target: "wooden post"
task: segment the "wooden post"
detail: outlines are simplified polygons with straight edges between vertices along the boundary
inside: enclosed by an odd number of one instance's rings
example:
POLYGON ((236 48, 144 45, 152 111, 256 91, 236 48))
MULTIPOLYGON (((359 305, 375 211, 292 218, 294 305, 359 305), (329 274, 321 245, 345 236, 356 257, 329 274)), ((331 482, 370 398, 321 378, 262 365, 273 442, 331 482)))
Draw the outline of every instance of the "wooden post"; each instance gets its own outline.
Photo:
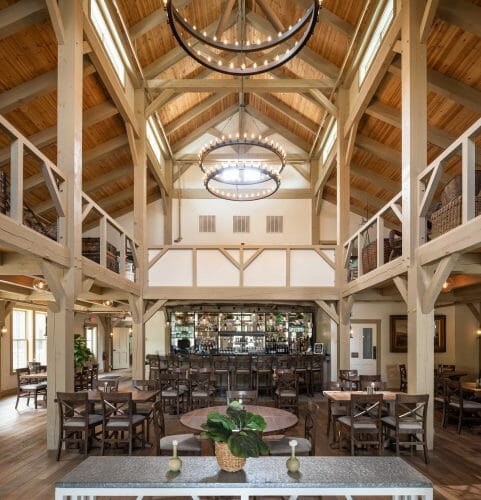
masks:
POLYGON ((417 178, 419 172, 427 166, 427 74, 426 43, 421 43, 419 35, 424 10, 422 2, 412 2, 408 0, 401 0, 402 16, 402 154, 402 198, 403 256, 409 257, 407 310, 408 314, 408 393, 430 394, 427 424, 428 432, 428 446, 432 449, 433 439, 433 392, 434 344, 434 309, 423 313, 421 302, 424 292, 427 274, 418 263, 415 252, 420 240, 420 226, 418 207, 422 196, 417 178))
MULTIPOLYGON (((139 128, 140 136, 135 142, 136 158, 133 158, 134 164, 134 238, 140 246, 138 250, 140 269, 136 272, 142 289, 148 278, 147 252, 145 242, 145 226, 147 203, 147 176, 144 109, 145 103, 143 89, 136 89, 135 94, 135 113, 139 128)), ((143 319, 144 309, 142 296, 129 298, 132 312, 132 378, 137 379, 144 379, 145 361, 145 327, 143 319)))
MULTIPOLYGON (((339 111, 337 130, 337 233, 336 266, 336 286, 340 288, 346 284, 347 277, 342 257, 344 242, 348 239, 349 233, 350 191, 350 165, 347 156, 347 141, 344 133, 346 117, 349 107, 348 98, 348 90, 341 88, 338 95, 339 111)), ((339 311, 340 321, 338 330, 339 332, 339 338, 338 347, 339 351, 338 366, 339 369, 348 369, 350 365, 350 337, 349 314, 345 314, 346 300, 341 300, 339 306, 339 311)))
POLYGON ((311 188, 313 191, 313 196, 311 202, 311 244, 318 245, 320 241, 320 215, 317 210, 317 201, 316 196, 314 193, 314 188, 317 181, 318 171, 318 161, 312 159, 310 163, 310 168, 311 188))
POLYGON ((67 182, 61 187, 66 209, 66 215, 61 226, 63 241, 70 251, 70 267, 58 275, 62 284, 55 311, 49 307, 48 314, 47 361, 48 369, 47 448, 56 449, 58 434, 58 412, 55 400, 57 391, 73 391, 74 387, 73 339, 74 333, 74 304, 82 284, 81 238, 82 204, 82 101, 83 79, 83 42, 82 7, 81 2, 72 2, 64 0, 59 5, 65 28, 65 43, 58 46, 58 120, 57 165, 66 174, 67 182))

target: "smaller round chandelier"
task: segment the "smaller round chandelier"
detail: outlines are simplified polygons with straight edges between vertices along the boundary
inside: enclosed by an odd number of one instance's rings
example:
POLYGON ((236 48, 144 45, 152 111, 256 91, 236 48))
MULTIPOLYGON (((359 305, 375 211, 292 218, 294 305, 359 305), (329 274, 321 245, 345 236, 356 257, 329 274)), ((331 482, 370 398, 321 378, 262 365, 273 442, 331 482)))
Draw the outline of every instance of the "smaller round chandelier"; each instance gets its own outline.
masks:
POLYGON ((276 142, 253 134, 249 137, 245 133, 243 137, 224 136, 220 139, 212 140, 199 151, 199 166, 204 174, 204 186, 211 194, 219 198, 235 201, 252 201, 269 197, 279 189, 281 181, 280 175, 286 164, 286 154, 283 148, 276 142), (233 157, 216 162, 210 161, 210 156, 214 151, 218 152, 224 148, 230 148, 235 150, 233 157), (257 151, 252 154, 252 158, 247 157, 247 152, 251 147, 257 151), (264 159, 256 158, 256 155, 264 157, 264 159), (257 154, 261 150, 263 154, 257 154))
MULTIPOLYGON (((229 22, 229 12, 224 12, 216 31, 212 34, 206 27, 202 27, 193 19, 188 19, 185 12, 202 11, 201 5, 188 5, 182 10, 176 7, 173 0, 164 0, 169 24, 174 35, 181 47, 200 64, 215 71, 235 76, 247 76, 268 72, 284 64, 296 55, 306 44, 313 32, 318 19, 321 1, 313 0, 298 19, 285 28, 275 15, 275 8, 264 1, 258 5, 267 17, 261 19, 272 26, 271 35, 259 34, 259 30, 246 22, 245 0, 238 0, 237 14, 234 21, 229 22)), ((290 2, 284 2, 289 13, 295 11, 295 6, 290 2)))

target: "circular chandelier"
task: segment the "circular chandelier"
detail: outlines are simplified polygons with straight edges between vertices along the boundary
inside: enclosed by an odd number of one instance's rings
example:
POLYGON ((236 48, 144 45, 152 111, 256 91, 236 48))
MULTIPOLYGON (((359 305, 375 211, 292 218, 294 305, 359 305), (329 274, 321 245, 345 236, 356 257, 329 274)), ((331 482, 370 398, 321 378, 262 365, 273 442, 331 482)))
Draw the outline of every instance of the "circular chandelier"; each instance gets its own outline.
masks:
MULTIPOLYGON (((311 4, 297 20, 285 28, 275 14, 274 9, 263 1, 259 6, 266 16, 264 20, 272 25, 272 34, 259 36, 256 29, 246 29, 245 0, 238 0, 238 12, 235 25, 241 29, 230 29, 232 21, 229 26, 229 12, 224 11, 214 35, 205 28, 199 27, 193 20, 187 19, 175 5, 173 0, 164 0, 169 24, 174 35, 181 47, 194 59, 202 65, 215 71, 235 76, 242 76, 253 75, 271 71, 284 64, 296 55, 306 44, 313 32, 318 19, 321 4, 321 0, 313 0, 311 4), (239 31, 240 39, 236 37, 239 31)), ((194 10, 191 6, 185 8, 194 10)))
POLYGON ((246 133, 242 138, 229 136, 214 140, 202 148, 199 153, 199 166, 204 174, 204 186, 211 194, 219 198, 235 201, 252 201, 269 197, 279 189, 281 180, 280 175, 286 164, 286 154, 284 150, 279 144, 260 135, 256 137, 253 133, 249 138, 246 133), (259 148, 271 155, 272 159, 268 162, 257 159, 242 158, 241 153, 242 148, 259 148), (223 148, 233 148, 237 150, 234 158, 223 160, 218 163, 211 164, 209 156, 215 151, 221 150, 223 148))

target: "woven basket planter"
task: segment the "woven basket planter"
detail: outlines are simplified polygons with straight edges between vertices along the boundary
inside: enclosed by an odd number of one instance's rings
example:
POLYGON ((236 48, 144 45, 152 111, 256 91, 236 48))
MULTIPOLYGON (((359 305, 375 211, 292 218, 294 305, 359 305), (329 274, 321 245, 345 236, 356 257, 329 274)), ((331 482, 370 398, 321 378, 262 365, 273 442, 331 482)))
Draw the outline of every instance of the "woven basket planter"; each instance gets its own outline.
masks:
MULTIPOLYGON (((362 269, 363 273, 369 272, 377 268, 377 241, 373 241, 365 246, 362 250, 362 269)), ((385 238, 383 243, 384 253, 384 263, 388 263, 391 250, 388 238, 385 238)))
POLYGON ((233 455, 229 449, 227 444, 215 441, 215 454, 219 467, 223 470, 229 472, 236 472, 242 469, 247 459, 237 457, 233 455))

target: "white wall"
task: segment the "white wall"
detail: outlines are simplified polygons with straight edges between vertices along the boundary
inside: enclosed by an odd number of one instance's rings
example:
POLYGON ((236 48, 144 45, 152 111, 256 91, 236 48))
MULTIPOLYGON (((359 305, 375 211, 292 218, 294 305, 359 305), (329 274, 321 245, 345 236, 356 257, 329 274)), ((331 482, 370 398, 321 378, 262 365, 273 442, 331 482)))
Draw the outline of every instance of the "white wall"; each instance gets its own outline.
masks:
MULTIPOLYGON (((306 199, 268 199, 251 202, 238 202, 215 199, 181 199, 181 219, 182 245, 223 243, 228 244, 252 243, 259 244, 311 244, 311 201, 306 199), (199 215, 216 215, 216 233, 199 233, 198 221, 199 215), (233 215, 241 215, 250 216, 250 233, 233 233, 233 215), (283 216, 283 233, 266 233, 266 215, 283 216)), ((178 200, 173 199, 173 235, 174 239, 178 237, 178 200)))
POLYGON ((169 336, 166 329, 168 328, 165 321, 165 317, 162 312, 158 312, 145 324, 145 354, 158 354, 163 355, 169 353, 170 349, 168 344, 169 340, 169 336))
MULTIPOLYGON (((336 227, 337 223, 337 205, 323 200, 320 217, 320 241, 335 241, 337 237, 337 231, 336 227)), ((352 213, 350 215, 349 234, 351 235, 359 229, 361 225, 361 217, 352 213)))

